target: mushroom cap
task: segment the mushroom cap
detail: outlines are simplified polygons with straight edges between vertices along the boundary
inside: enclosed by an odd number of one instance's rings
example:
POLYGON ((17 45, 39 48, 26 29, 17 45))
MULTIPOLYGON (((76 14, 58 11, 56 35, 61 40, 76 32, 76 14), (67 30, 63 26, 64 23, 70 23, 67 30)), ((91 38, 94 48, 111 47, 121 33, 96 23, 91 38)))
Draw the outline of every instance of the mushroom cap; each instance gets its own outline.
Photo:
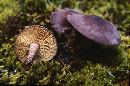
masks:
POLYGON ((30 44, 33 43, 38 43, 40 46, 40 48, 37 54, 39 55, 36 55, 40 57, 42 61, 48 61, 50 60, 56 55, 57 51, 57 46, 56 39, 52 33, 52 32, 47 29, 46 28, 39 25, 33 25, 31 26, 26 26, 24 30, 18 35, 15 42, 15 46, 16 54, 19 60, 23 62, 24 62, 28 55, 29 49, 30 44))
POLYGON ((93 15, 90 15, 86 16, 78 14, 75 14, 71 13, 73 14, 68 14, 67 16, 67 20, 71 23, 73 27, 83 35, 88 38, 98 43, 105 45, 118 45, 120 42, 120 37, 118 32, 114 25, 110 22, 101 18, 101 17, 93 15))
POLYGON ((55 31, 62 34, 63 33, 67 30, 70 29, 71 25, 67 20, 67 15, 72 13, 79 14, 78 12, 68 8, 64 8, 66 9, 59 9, 58 11, 54 12, 51 13, 51 15, 50 20, 53 25, 52 27, 53 27, 55 31))

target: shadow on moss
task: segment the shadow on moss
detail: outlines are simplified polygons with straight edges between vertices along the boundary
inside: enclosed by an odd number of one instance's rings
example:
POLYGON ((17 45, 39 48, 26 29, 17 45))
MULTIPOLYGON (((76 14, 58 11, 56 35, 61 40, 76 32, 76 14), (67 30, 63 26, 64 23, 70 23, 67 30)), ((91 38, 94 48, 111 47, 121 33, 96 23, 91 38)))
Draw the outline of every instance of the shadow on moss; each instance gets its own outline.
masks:
POLYGON ((114 67, 122 63, 122 58, 121 58, 122 56, 120 52, 121 52, 121 49, 119 49, 119 46, 107 46, 101 45, 90 40, 85 38, 85 37, 80 34, 81 33, 71 31, 71 32, 68 33, 63 35, 57 35, 57 38, 59 46, 58 55, 55 57, 59 57, 63 62, 62 63, 64 64, 68 64, 72 66, 78 67, 80 67, 75 69, 79 69, 83 67, 87 61, 90 61, 96 64, 98 63, 99 64, 110 67, 114 67))

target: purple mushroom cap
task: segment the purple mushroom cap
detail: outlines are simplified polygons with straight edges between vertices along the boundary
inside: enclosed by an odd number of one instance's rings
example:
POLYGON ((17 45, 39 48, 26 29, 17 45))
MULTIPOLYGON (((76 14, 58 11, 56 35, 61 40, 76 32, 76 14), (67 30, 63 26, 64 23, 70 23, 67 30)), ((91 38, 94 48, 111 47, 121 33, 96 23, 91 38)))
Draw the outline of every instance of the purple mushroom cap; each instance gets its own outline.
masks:
POLYGON ((70 29, 71 25, 68 21, 67 19, 67 15, 72 13, 76 14, 80 14, 78 12, 68 8, 64 8, 66 9, 61 9, 55 12, 53 12, 52 11, 50 20, 53 25, 52 27, 53 27, 55 31, 59 33, 63 33, 67 30, 70 29))
POLYGON ((120 42, 120 36, 117 30, 114 25, 110 22, 106 20, 105 20, 100 17, 93 15, 88 15, 88 16, 77 14, 72 13, 67 15, 67 19, 69 22, 70 23, 71 23, 73 27, 83 35, 89 39, 90 39, 98 43, 105 45, 118 45, 120 42))

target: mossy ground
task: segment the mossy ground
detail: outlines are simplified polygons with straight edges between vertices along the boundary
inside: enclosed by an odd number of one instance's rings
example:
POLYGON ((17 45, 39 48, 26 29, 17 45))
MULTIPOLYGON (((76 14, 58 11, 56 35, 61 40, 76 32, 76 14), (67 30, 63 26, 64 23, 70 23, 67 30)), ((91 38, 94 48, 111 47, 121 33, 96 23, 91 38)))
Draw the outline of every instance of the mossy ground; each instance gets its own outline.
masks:
MULTIPOLYGON (((77 86, 81 85, 88 86, 120 86, 120 85, 124 86, 128 86, 129 79, 130 59, 130 4, 128 0, 103 0, 105 1, 99 0, 33 0, 25 0, 24 4, 17 2, 19 1, 7 0, 2 0, 0 3, 0 29, 3 34, 0 37, 0 84, 14 84, 23 85, 27 84, 30 85, 34 84, 39 85, 54 85, 77 86), (82 13, 92 15, 97 15, 110 21, 114 23, 120 33, 121 37, 121 45, 112 47, 102 46, 92 42, 91 46, 90 46, 83 50, 80 48, 80 52, 75 50, 75 48, 73 52, 73 47, 69 40, 71 41, 71 35, 73 38, 73 34, 69 34, 69 37, 65 35, 60 35, 54 32, 51 27, 50 20, 49 22, 51 12, 52 12, 60 8, 64 8, 66 7, 81 11, 82 13), (33 24, 37 24, 42 25, 53 31, 57 38, 59 49, 57 54, 54 59, 46 63, 42 62, 37 62, 31 65, 27 66, 23 65, 17 58, 14 50, 14 46, 15 36, 22 30, 24 26, 33 24), (68 64, 64 65, 60 62, 58 58, 60 58, 68 64), (77 61, 70 58, 75 58, 76 56, 77 61), (65 59, 68 58, 68 60, 65 59)), ((77 40, 76 45, 80 46, 77 40)), ((76 35, 80 38, 82 35, 76 35)), ((74 37, 77 33, 74 33, 74 37)))

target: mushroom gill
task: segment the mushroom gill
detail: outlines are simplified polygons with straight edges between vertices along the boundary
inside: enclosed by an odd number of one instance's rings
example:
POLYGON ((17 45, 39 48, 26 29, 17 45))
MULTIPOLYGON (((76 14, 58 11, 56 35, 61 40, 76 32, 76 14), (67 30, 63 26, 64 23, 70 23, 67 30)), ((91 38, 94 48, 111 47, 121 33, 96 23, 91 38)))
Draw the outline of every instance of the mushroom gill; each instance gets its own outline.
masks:
POLYGON ((30 63, 35 59, 37 59, 34 57, 41 57, 39 58, 43 61, 48 61, 50 60, 56 55, 57 51, 57 46, 56 39, 51 31, 47 29, 46 28, 39 25, 32 25, 30 26, 26 26, 24 30, 19 34, 18 35, 15 42, 15 46, 16 54, 19 60, 26 64, 30 63))

